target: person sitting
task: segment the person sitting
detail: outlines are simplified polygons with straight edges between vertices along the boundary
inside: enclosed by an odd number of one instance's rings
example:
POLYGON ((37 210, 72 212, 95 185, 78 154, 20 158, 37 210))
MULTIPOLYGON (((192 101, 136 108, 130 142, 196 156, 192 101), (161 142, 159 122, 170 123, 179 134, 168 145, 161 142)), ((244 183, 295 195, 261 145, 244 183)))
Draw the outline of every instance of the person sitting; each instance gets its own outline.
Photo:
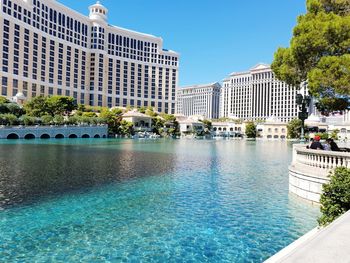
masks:
POLYGON ((330 139, 326 139, 326 141, 323 145, 325 151, 331 151, 330 139))
POLYGON ((322 144, 320 142, 320 138, 321 140, 320 136, 316 135, 314 138, 314 140, 311 144, 309 148, 311 149, 318 150, 324 150, 324 148, 322 144))
POLYGON ((331 151, 341 151, 337 144, 336 144, 332 138, 328 138, 330 139, 327 139, 327 141, 330 146, 331 151))

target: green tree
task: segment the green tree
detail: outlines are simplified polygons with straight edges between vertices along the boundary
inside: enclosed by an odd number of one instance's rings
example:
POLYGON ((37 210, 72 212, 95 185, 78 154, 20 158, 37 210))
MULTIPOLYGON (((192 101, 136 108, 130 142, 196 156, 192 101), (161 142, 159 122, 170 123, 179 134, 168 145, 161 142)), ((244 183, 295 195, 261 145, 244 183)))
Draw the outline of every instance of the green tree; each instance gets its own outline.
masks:
POLYGON ((151 117, 157 117, 158 115, 156 112, 155 113, 152 107, 148 107, 146 110, 145 114, 151 117))
POLYGON ((152 132, 157 134, 160 135, 163 133, 165 124, 165 120, 163 118, 157 117, 153 117, 152 120, 152 125, 153 129, 152 132))
POLYGON ((212 128, 212 122, 209 120, 203 120, 202 122, 204 125, 204 130, 205 134, 210 134, 210 132, 212 128))
POLYGON ((5 114, 0 114, 0 124, 3 125, 13 125, 18 124, 18 119, 16 115, 7 113, 5 114))
POLYGON ((249 122, 246 124, 245 133, 248 138, 256 138, 256 134, 257 134, 256 130, 256 126, 254 122, 249 122))
POLYGON ((28 116, 39 117, 43 116, 44 115, 48 115, 49 113, 47 103, 47 98, 43 96, 37 96, 39 97, 34 97, 25 103, 24 108, 28 116))
POLYGON ((9 113, 15 115, 16 117, 20 117, 21 115, 25 114, 25 113, 24 109, 17 104, 15 103, 7 103, 5 104, 7 108, 9 113))
POLYGON ((163 113, 161 115, 162 121, 160 118, 156 118, 156 119, 160 119, 153 122, 157 128, 157 132, 156 133, 161 135, 163 132, 165 136, 170 136, 175 137, 179 135, 180 135, 179 123, 177 121, 175 116, 171 114, 167 114, 163 113))
POLYGON ((48 111, 52 116, 59 115, 67 114, 76 109, 77 109, 77 106, 75 102, 74 98, 66 96, 51 96, 53 97, 48 97, 46 102, 48 111))
POLYGON ((300 119, 294 119, 290 121, 287 126, 287 134, 288 138, 293 139, 295 139, 300 138, 302 122, 300 119))
POLYGON ((138 112, 145 114, 147 109, 144 107, 140 107, 139 109, 138 107, 138 112))
POLYGON ((350 1, 346 0, 307 0, 307 13, 299 17, 290 42, 290 47, 286 48, 280 48, 276 51, 272 65, 272 68, 278 79, 282 80, 293 86, 298 86, 305 81, 308 81, 308 87, 311 94, 320 99, 320 104, 326 111, 343 110, 349 106, 347 96, 350 95, 350 57, 349 53, 350 39, 350 1), (333 100, 323 100, 330 97, 333 100))
POLYGON ((330 182, 323 185, 323 192, 320 199, 321 207, 321 211, 322 215, 318 220, 319 225, 323 226, 328 224, 332 222, 341 215, 350 210, 350 169, 341 167, 336 169, 330 178, 330 182))
POLYGON ((97 117, 96 113, 94 112, 85 112, 81 115, 84 117, 89 117, 90 118, 97 117))
POLYGON ((125 120, 122 120, 119 127, 118 132, 118 134, 125 136, 135 135, 134 134, 133 123, 129 122, 125 120))
POLYGON ((60 125, 64 124, 64 117, 61 115, 55 115, 53 118, 52 122, 56 125, 60 125))
POLYGON ((6 97, 0 96, 0 104, 10 103, 8 102, 10 102, 6 97))
POLYGON ((53 123, 53 117, 50 115, 45 115, 41 117, 41 120, 44 125, 49 125, 53 123))
POLYGON ((120 124, 122 120, 122 115, 123 111, 122 110, 118 108, 115 108, 111 110, 109 109, 105 109, 100 113, 99 117, 102 118, 103 122, 104 123, 108 124, 109 133, 112 134, 117 134, 119 129, 120 124))
POLYGON ((36 124, 36 118, 31 116, 25 115, 24 115, 19 118, 21 119, 19 119, 22 124, 26 126, 31 126, 35 124, 36 124))
POLYGON ((335 130, 334 129, 330 135, 330 139, 331 138, 334 140, 338 140, 338 135, 339 131, 340 130, 336 129, 335 130))

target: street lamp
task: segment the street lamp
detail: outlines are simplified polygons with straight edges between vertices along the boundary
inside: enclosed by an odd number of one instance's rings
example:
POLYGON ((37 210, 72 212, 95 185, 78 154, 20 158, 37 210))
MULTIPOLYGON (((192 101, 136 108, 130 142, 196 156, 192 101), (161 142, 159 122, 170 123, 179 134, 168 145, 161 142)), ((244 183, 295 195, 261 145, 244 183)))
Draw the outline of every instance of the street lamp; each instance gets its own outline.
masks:
POLYGON ((305 131, 304 133, 305 125, 305 121, 308 117, 308 113, 307 109, 309 106, 311 101, 311 97, 306 95, 304 96, 301 94, 297 94, 296 98, 296 102, 299 107, 299 109, 298 118, 302 121, 301 130, 300 140, 301 142, 305 142, 305 131))

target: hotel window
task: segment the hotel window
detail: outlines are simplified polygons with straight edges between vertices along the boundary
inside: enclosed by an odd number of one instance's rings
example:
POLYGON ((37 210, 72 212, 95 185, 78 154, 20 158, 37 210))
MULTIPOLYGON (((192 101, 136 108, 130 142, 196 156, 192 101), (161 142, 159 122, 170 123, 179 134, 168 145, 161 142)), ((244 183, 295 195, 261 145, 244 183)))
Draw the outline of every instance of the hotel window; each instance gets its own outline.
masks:
POLYGON ((142 82, 141 84, 142 76, 142 65, 139 64, 138 67, 138 75, 137 90, 137 97, 141 98, 142 94, 141 95, 142 89, 142 82))
POLYGON ((45 95, 45 87, 46 86, 42 85, 40 87, 40 95, 45 95))
POLYGON ((3 76, 2 79, 2 88, 1 95, 3 96, 7 96, 8 79, 8 78, 3 76))
POLYGON ((17 79, 13 79, 12 90, 12 96, 15 96, 18 92, 18 80, 17 79))
POLYGON ((124 67, 123 82, 123 95, 126 96, 128 95, 128 62, 124 61, 124 67))

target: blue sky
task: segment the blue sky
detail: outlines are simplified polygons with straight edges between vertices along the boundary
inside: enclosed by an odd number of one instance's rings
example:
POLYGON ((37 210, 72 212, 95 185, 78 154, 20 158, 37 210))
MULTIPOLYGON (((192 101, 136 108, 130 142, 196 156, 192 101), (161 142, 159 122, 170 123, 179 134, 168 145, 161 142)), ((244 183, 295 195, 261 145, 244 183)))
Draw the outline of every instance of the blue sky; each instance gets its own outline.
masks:
MULTIPOLYGON (((271 63, 274 52, 279 46, 288 46, 292 34, 292 30, 296 23, 297 16, 305 12, 305 0, 299 0, 194 0, 175 0, 171 1, 157 0, 135 0, 131 1, 111 0, 103 0, 100 2, 109 9, 109 23, 118 26, 162 37, 164 42, 164 48, 174 50, 180 53, 180 62, 179 85, 184 86, 194 84, 201 84, 220 81, 232 72, 243 71, 248 69, 260 62, 271 63)), ((57 0, 69 7, 87 15, 89 5, 96 2, 93 0, 81 0, 77 1, 65 0, 57 0)))

